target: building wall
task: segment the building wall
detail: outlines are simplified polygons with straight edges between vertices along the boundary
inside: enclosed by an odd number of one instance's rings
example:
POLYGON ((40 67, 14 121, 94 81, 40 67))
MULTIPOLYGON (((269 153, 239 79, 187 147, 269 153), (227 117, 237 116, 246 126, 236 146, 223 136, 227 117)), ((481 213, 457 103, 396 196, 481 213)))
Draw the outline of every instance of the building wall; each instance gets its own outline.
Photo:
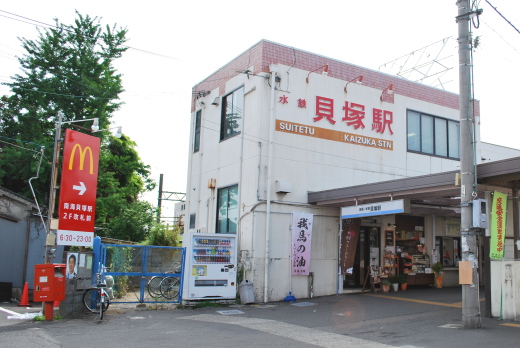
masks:
MULTIPOLYGON (((7 282, 12 283, 13 293, 13 297, 20 298, 25 281, 29 283, 29 287, 31 290, 33 286, 34 270, 34 265, 44 263, 44 247, 46 239, 46 232, 35 205, 32 201, 4 188, 0 188, 0 282, 7 282)), ((63 246, 56 246, 58 252, 63 250, 63 246)))
MULTIPOLYGON (((452 159, 423 155, 407 152, 406 113, 409 109, 453 120, 459 120, 458 99, 456 95, 328 58, 263 41, 193 88, 194 94, 190 148, 193 144, 194 118, 197 110, 202 110, 200 152, 190 154, 186 209, 187 215, 196 214, 196 227, 185 231, 215 232, 218 188, 239 184, 239 249, 247 252, 251 266, 245 277, 253 282, 256 300, 281 300, 287 295, 292 280, 292 292, 297 297, 309 297, 309 279, 305 276, 290 276, 290 236, 291 212, 302 212, 314 214, 311 262, 311 270, 314 274, 314 296, 327 295, 338 292, 339 209, 307 205, 307 192, 324 190, 440 172, 457 169, 459 162, 452 159), (211 104, 215 97, 221 97, 241 86, 245 89, 243 127, 240 135, 220 142, 221 107, 211 104), (271 104, 276 121, 284 122, 284 130, 279 122, 272 138, 272 171, 270 228, 266 231, 267 199, 267 184, 269 171, 270 124, 271 104), (342 119, 345 115, 343 108, 347 102, 365 106, 364 127, 355 128, 342 119), (373 129, 372 114, 374 109, 389 111, 393 116, 391 128, 381 132, 373 129), (317 119, 317 97, 333 100, 333 117, 317 119), (276 181, 290 183, 289 193, 276 193, 276 181), (374 140, 374 144, 383 144, 379 148, 356 143, 358 137, 374 140), (272 92, 268 71, 274 71, 279 78, 272 92), (345 94, 346 83, 360 74, 364 75, 363 84, 349 83, 345 94), (320 71, 309 73, 325 64, 330 64, 328 76, 323 76, 320 71), (250 71, 257 76, 237 73, 230 76, 230 66, 236 71, 250 71), (393 83, 394 94, 381 93, 393 83), (207 183, 214 177, 217 187, 209 189, 207 183), (266 232, 270 242, 266 244, 266 232), (314 135, 308 134, 312 128, 314 135)), ((190 249, 187 242, 188 258, 190 249)))
POLYGON ((520 150, 492 144, 481 142, 480 163, 485 162, 483 163, 501 160, 509 158, 516 157, 520 156, 520 150))

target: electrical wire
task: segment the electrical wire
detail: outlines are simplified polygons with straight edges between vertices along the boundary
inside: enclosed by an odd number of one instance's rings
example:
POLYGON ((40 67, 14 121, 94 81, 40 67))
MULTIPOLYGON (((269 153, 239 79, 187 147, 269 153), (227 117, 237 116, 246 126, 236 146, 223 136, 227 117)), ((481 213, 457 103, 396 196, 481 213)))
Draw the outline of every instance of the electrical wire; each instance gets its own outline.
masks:
MULTIPOLYGON (((506 40, 505 40, 503 36, 501 35, 485 21, 482 21, 484 24, 496 34, 509 46, 517 53, 520 54, 520 51, 518 50, 513 46, 506 40)), ((514 62, 514 64, 517 64, 517 62, 514 62)))
POLYGON ((471 12, 475 12, 477 14, 475 17, 471 18, 471 22, 476 29, 478 29, 480 25, 480 20, 478 12, 478 5, 477 0, 473 0, 471 6, 471 12), (476 22, 475 24, 475 20, 476 18, 476 22))
MULTIPOLYGON (((82 99, 89 98, 105 100, 110 100, 119 98, 117 96, 111 97, 98 97, 90 95, 85 95, 81 96, 77 95, 73 95, 58 93, 47 91, 43 91, 25 88, 17 86, 14 88, 31 92, 54 95, 59 96, 69 97, 82 99)), ((0 83, 3 85, 8 85, 5 83, 0 83)))
POLYGON ((509 24, 519 33, 520 33, 519 29, 518 29, 504 16, 499 12, 497 8, 492 5, 488 0, 485 0, 499 15, 509 24))
MULTIPOLYGON (((40 157, 37 169, 37 172, 35 177, 31 177, 28 182, 38 211, 40 217, 42 222, 42 225, 45 226, 45 222, 43 218, 39 204, 31 182, 34 179, 38 179, 39 177, 40 170, 43 157, 44 147, 41 147, 40 152, 40 157)), ((46 233, 48 233, 47 229, 46 228, 46 233)))
MULTIPOLYGON (((468 131, 471 139, 471 144, 473 168, 473 185, 472 196, 474 200, 477 197, 478 193, 477 166, 476 153, 476 148, 475 129, 476 125, 475 118, 476 113, 475 106, 475 94, 474 73, 473 60, 474 62, 473 51, 474 49, 471 29, 469 33, 470 58, 470 62, 469 66, 470 72, 470 98, 472 103, 471 116, 471 122, 466 122, 468 127, 468 131), (473 128, 471 127, 473 124, 473 128)), ((480 24, 479 17, 478 4, 476 0, 472 0, 470 12, 476 13, 477 22, 478 24, 476 25, 473 18, 470 23, 478 30, 480 24)))
MULTIPOLYGON (((0 137, 5 139, 12 140, 17 142, 21 142, 23 143, 35 145, 39 147, 40 148, 45 147, 41 145, 33 142, 28 141, 24 141, 0 135, 0 137)), ((21 147, 17 145, 13 144, 0 140, 0 142, 4 142, 3 143, 19 147, 24 149, 26 148, 21 147)), ((38 151, 31 150, 29 149, 25 149, 31 151, 38 152, 38 151)))
MULTIPOLYGON (((33 25, 39 27, 43 26, 46 29, 57 29, 57 25, 52 25, 19 15, 2 10, 0 10, 2 12, 30 21, 30 22, 0 14, 0 16, 10 19, 19 21, 28 24, 33 25), (31 22, 36 22, 32 24, 31 22)), ((180 59, 162 54, 146 50, 125 45, 121 46, 138 52, 158 56, 169 59, 181 61, 180 59)), ((73 33, 74 31, 67 26, 63 25, 61 28, 66 31, 73 33)))

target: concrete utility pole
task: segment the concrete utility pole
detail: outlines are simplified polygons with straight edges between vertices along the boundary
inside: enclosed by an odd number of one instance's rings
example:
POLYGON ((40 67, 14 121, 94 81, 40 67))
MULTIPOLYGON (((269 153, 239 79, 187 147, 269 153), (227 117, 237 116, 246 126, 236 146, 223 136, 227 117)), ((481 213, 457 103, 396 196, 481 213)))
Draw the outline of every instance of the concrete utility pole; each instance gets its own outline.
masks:
POLYGON ((459 63, 459 79, 460 87, 459 98, 460 120, 460 164, 461 186, 461 235, 462 261, 472 261, 472 284, 462 286, 462 321, 464 329, 473 329, 481 327, 478 292, 479 285, 477 268, 478 264, 477 243, 475 232, 472 222, 472 200, 476 198, 477 188, 474 158, 473 154, 474 148, 474 121, 470 106, 472 97, 471 92, 471 45, 470 18, 477 13, 471 11, 470 0, 457 0, 458 14, 456 18, 458 25, 459 63))

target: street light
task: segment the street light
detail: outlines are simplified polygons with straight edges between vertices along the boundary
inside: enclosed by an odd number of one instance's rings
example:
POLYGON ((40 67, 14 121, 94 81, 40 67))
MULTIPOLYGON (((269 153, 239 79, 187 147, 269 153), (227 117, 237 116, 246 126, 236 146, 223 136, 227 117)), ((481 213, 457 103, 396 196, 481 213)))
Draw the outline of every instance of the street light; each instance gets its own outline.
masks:
MULTIPOLYGON (((118 129, 117 130, 114 135, 116 138, 120 138, 122 134, 122 126, 116 126, 118 127, 113 127, 101 130, 97 129, 95 131, 93 127, 91 133, 93 133, 110 130, 114 129, 118 129)), ((94 126, 95 125, 91 126, 94 127, 94 126)), ((97 128, 99 128, 98 126, 97 128)))

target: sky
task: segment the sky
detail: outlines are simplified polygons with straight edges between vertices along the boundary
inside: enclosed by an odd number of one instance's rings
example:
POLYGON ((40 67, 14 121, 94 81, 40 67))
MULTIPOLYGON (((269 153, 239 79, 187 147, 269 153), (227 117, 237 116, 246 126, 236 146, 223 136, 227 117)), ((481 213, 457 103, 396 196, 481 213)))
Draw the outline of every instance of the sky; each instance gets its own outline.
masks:
MULTIPOLYGON (((3 1, 0 11, 0 82, 9 82, 11 76, 19 72, 17 57, 23 54, 18 37, 37 39, 37 22, 54 25, 54 17, 64 24, 73 24, 77 11, 83 15, 100 18, 102 25, 117 25, 128 29, 127 44, 130 48, 114 65, 123 76, 124 92, 120 96, 124 104, 113 116, 114 126, 122 126, 124 133, 137 143, 137 150, 144 163, 150 165, 153 177, 158 183, 160 174, 164 175, 163 191, 185 193, 186 187, 189 149, 191 88, 262 39, 273 41, 281 44, 386 73, 405 72, 436 57, 441 64, 434 64, 430 73, 441 67, 435 78, 423 82, 458 94, 457 29, 455 18, 458 13, 456 0, 403 0, 339 1, 323 0, 315 4, 284 0, 255 2, 240 0, 224 0, 174 1, 154 0, 143 3, 115 0, 64 1, 58 0, 38 1, 3 1)), ((472 37, 479 37, 479 45, 474 51, 474 96, 481 101, 481 141, 520 149, 518 138, 519 114, 515 106, 520 78, 520 32, 520 2, 508 0, 475 1, 483 11, 472 37)), ((173 202, 163 202, 163 217, 173 216, 173 202)), ((157 190, 142 197, 156 206, 158 194, 157 190)), ((9 94, 9 88, 0 85, 0 94, 9 94)), ((417 74, 403 74, 408 79, 418 80, 417 74)))

